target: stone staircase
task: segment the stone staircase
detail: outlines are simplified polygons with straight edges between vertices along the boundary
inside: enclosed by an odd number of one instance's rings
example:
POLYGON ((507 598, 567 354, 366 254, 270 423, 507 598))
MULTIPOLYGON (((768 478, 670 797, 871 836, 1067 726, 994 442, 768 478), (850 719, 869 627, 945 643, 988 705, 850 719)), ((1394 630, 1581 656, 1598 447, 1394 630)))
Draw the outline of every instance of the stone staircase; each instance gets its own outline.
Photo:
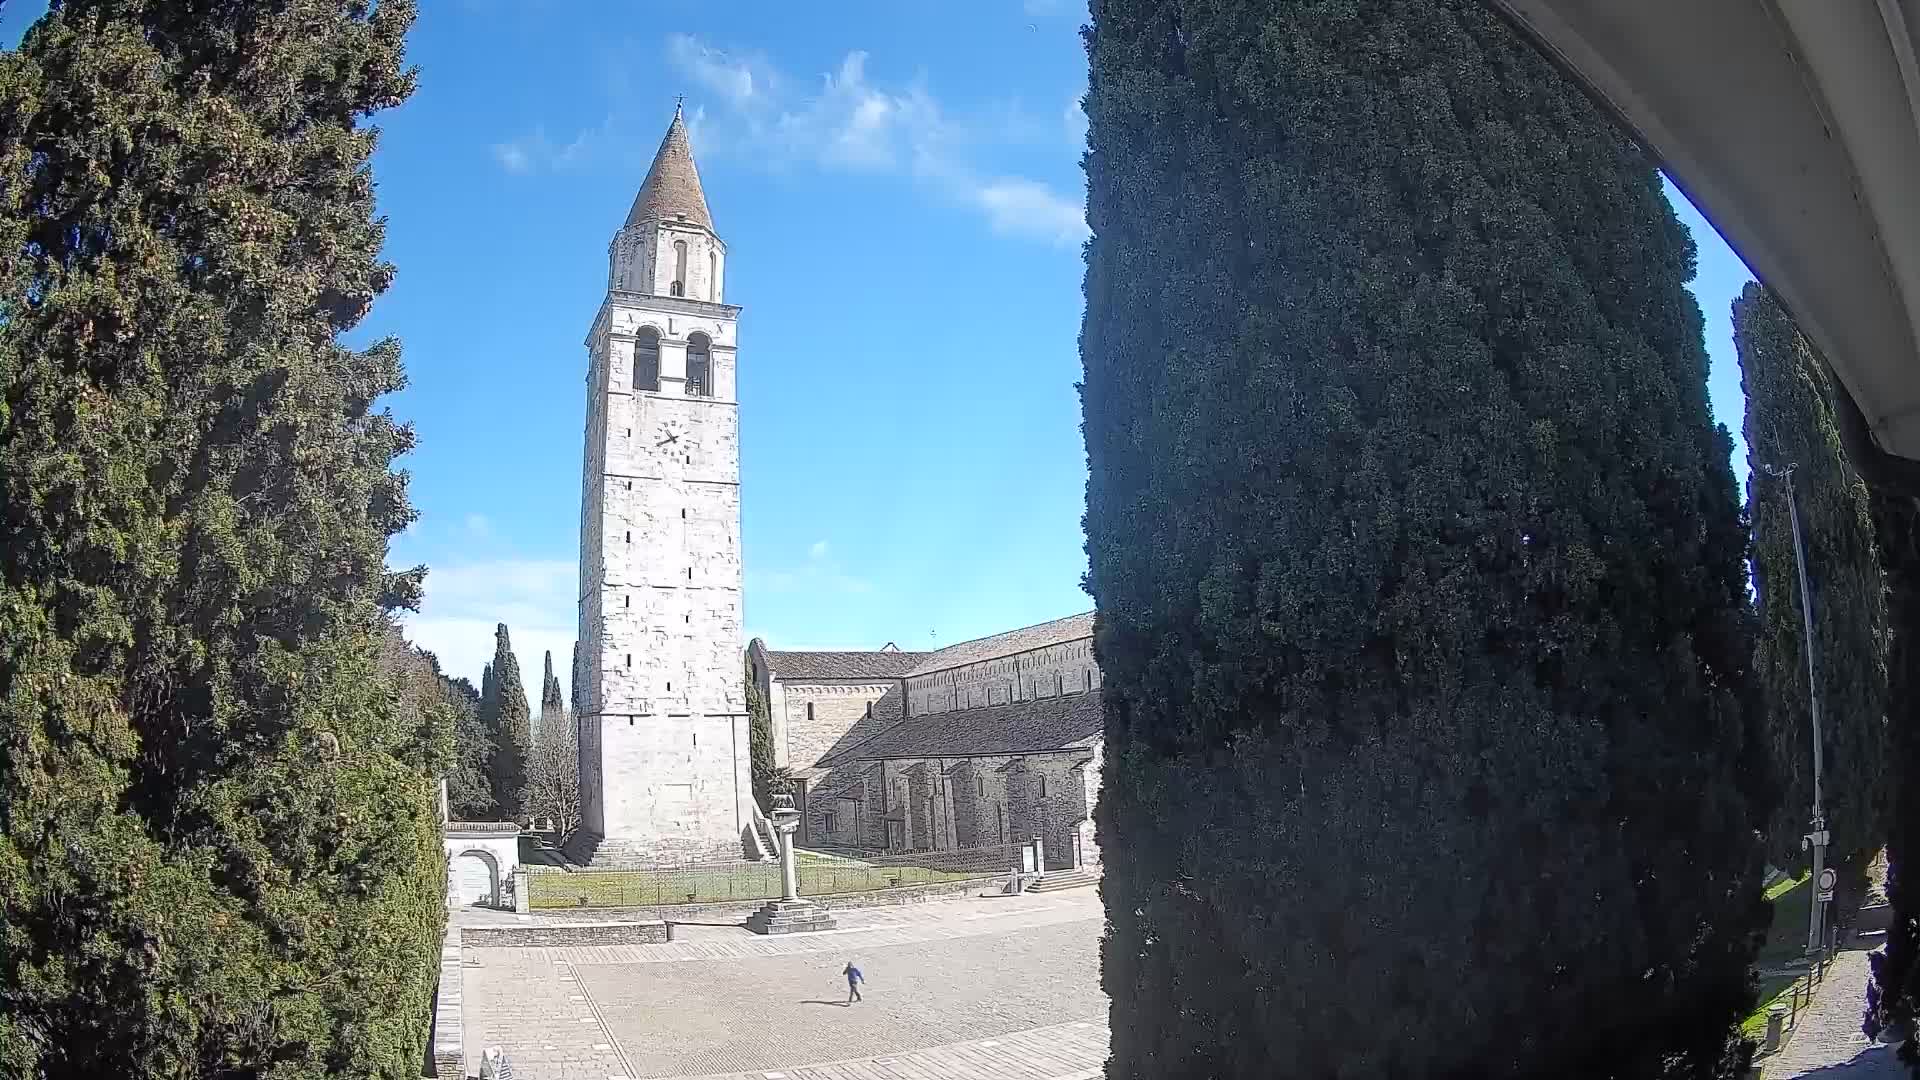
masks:
POLYGON ((1027 887, 1025 891, 1031 893, 1046 893, 1082 887, 1097 884, 1101 877, 1098 873, 1082 868, 1074 868, 1065 870, 1050 870, 1027 887))
POLYGON ((766 935, 781 935, 834 929, 836 924, 828 910, 802 898, 794 901, 778 900, 768 903, 748 917, 745 925, 751 932, 766 935))

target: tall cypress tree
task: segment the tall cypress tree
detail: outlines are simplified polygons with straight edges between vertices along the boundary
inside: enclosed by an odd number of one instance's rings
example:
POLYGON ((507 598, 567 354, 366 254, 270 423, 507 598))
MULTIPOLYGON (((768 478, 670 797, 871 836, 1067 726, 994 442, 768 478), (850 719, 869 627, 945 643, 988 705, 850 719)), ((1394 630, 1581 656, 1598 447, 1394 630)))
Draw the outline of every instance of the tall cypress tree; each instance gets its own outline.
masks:
POLYGON ((577 639, 572 648, 569 689, 569 713, 577 721, 580 714, 582 681, 579 643, 577 639))
POLYGON ((27 1077, 414 1077, 424 1052, 444 905, 435 785, 449 749, 444 713, 410 707, 388 653, 385 609, 412 605, 421 574, 386 572, 387 540, 411 519, 404 477, 391 468, 412 434, 374 403, 403 384, 398 344, 341 345, 392 279, 374 199, 370 115, 403 102, 415 83, 402 55, 413 3, 178 4, 151 0, 59 0, 0 61, 0 872, 0 1074, 27 1077))
POLYGON ((504 818, 518 818, 521 814, 527 767, 532 750, 529 704, 505 623, 499 623, 496 629, 496 652, 492 667, 495 697, 493 716, 496 745, 490 773, 496 807, 504 818))
POLYGON ((1794 484, 1814 602, 1816 656, 1822 704, 1823 802, 1834 845, 1829 855, 1835 865, 1860 872, 1885 841, 1888 793, 1885 782, 1888 624, 1885 578, 1877 555, 1867 487, 1847 462, 1840 445, 1828 377, 1784 311, 1762 286, 1750 282, 1731 309, 1746 405, 1751 517, 1754 535, 1753 568, 1760 618, 1756 672, 1768 710, 1768 740, 1783 795, 1767 826, 1771 859, 1783 866, 1802 861, 1801 839, 1810 827, 1812 749, 1803 616, 1786 487, 1794 484), (1768 475, 1766 467, 1794 466, 1791 479, 1768 475))
POLYGON ((1730 437, 1710 421, 1701 315, 1687 291, 1695 250, 1646 158, 1475 0, 1094 0, 1090 30, 1089 224, 1083 403, 1090 467, 1086 526, 1107 714, 1105 782, 1097 816, 1105 853, 1103 983, 1113 1003, 1111 1076, 1707 1076, 1731 1073, 1745 1051, 1733 1028, 1751 1001, 1747 965, 1762 916, 1755 834, 1763 760, 1750 682, 1751 632, 1730 437))
POLYGON ((554 671, 551 650, 545 652, 542 696, 538 725, 532 735, 537 742, 542 732, 560 730, 565 725, 566 713, 559 684, 554 671))
MULTIPOLYGON (((1893 1023, 1911 1028, 1920 1009, 1920 503, 1911 497, 1874 492, 1870 499, 1877 548, 1889 588, 1890 644, 1888 656, 1888 755, 1889 817, 1887 841, 1889 868, 1887 888, 1892 914, 1884 949, 1872 956, 1864 1027, 1868 1035, 1878 1037, 1883 1026, 1893 1023)), ((1910 1041, 1899 1052, 1910 1068, 1920 1072, 1920 1056, 1910 1041)))

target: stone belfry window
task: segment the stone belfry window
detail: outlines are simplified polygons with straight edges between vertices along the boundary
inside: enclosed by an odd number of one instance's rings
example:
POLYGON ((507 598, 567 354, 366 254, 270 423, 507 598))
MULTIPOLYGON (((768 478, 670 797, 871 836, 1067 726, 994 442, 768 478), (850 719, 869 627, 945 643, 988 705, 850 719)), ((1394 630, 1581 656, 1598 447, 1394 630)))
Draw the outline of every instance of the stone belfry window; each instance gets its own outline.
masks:
POLYGON ((710 341, 704 333, 693 333, 688 339, 686 358, 686 391, 689 396, 707 397, 713 395, 710 341))
POLYGON ((678 297, 685 295, 685 284, 687 277, 687 261, 688 255, 687 244, 683 239, 674 241, 675 265, 674 276, 670 288, 670 295, 678 297))
POLYGON ((634 389, 645 391, 657 391, 659 376, 659 333, 654 327, 642 327, 636 339, 633 369, 634 389))

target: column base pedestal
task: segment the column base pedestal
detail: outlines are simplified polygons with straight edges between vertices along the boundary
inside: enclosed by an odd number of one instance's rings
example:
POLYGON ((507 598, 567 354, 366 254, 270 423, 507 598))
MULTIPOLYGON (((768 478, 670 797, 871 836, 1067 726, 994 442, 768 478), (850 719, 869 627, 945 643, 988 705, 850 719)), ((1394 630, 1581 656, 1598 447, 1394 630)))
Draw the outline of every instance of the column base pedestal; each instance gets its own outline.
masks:
POLYGON ((834 929, 837 924, 827 910, 807 900, 781 900, 771 901, 746 919, 746 927, 754 933, 766 935, 781 935, 834 929))

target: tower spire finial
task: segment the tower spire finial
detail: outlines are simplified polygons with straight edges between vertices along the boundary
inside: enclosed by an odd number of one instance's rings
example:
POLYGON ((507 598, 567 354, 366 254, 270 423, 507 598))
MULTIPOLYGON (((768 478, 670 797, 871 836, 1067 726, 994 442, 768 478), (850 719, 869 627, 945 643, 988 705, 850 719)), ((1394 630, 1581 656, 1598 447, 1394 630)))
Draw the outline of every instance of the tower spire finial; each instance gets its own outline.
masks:
POLYGON ((684 93, 676 94, 676 107, 675 118, 679 119, 682 115, 684 100, 684 93))

